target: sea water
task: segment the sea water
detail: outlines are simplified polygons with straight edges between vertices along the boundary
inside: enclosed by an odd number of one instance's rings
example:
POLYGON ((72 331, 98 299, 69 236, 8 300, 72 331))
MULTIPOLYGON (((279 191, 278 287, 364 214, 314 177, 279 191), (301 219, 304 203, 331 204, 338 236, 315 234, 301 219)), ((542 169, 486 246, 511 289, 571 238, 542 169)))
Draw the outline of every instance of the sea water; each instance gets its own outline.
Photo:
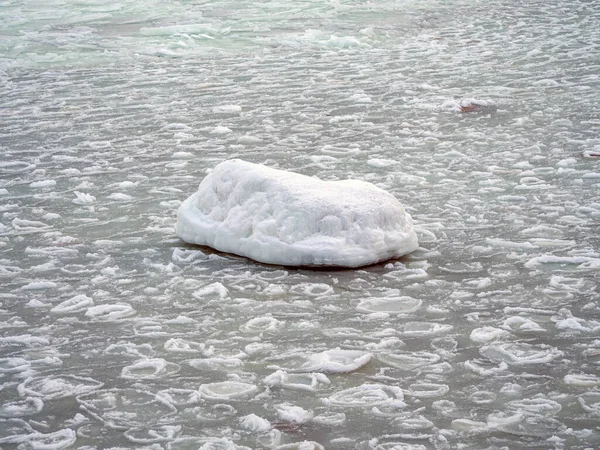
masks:
POLYGON ((588 1, 294 1, 62 1, 5 0, 0 3, 0 440, 2 448, 303 449, 582 449, 600 446, 600 408, 600 237, 600 4, 588 1), (269 266, 181 243, 174 235, 175 211, 213 166, 234 157, 329 180, 351 178, 369 181, 395 195, 413 216, 420 249, 401 260, 357 270, 322 271, 269 266))

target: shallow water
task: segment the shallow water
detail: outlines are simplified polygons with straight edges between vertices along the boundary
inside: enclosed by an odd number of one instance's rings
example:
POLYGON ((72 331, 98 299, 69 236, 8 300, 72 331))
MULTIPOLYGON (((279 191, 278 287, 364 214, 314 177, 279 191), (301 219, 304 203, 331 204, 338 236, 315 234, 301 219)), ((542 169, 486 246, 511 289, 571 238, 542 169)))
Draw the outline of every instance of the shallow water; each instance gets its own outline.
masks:
POLYGON ((599 447, 600 383, 599 229, 600 217, 600 122, 598 111, 600 80, 600 6, 594 2, 353 2, 313 1, 276 3, 187 1, 178 3, 125 1, 106 4, 85 0, 78 2, 3 1, 0 17, 0 444, 5 448, 257 448, 272 448, 302 441, 317 442, 328 449, 591 448, 599 447), (357 178, 375 183, 400 199, 414 218, 422 248, 400 261, 354 270, 315 271, 267 266, 183 244, 172 233, 177 208, 214 164, 233 156, 326 179, 357 178))

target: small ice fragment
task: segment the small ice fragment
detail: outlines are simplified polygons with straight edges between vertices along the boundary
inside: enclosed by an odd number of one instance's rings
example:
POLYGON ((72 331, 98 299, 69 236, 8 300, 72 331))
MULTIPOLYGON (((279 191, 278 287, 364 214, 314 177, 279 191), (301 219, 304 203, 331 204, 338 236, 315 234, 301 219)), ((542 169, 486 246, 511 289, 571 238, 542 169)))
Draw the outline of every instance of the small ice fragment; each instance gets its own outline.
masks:
POLYGON ((49 230, 50 226, 42 222, 37 221, 27 220, 16 218, 14 218, 11 223, 14 229, 18 231, 31 232, 49 230))
POLYGON ((212 112, 218 114, 237 114, 241 113, 242 109, 242 107, 238 105, 220 105, 220 106, 213 107, 212 112))
POLYGON ((161 358, 154 358, 152 359, 143 359, 131 365, 124 367, 121 372, 122 378, 145 380, 162 378, 168 376, 170 376, 179 372, 180 368, 178 364, 168 362, 161 358))
POLYGON ((288 403, 283 403, 275 406, 277 412, 280 419, 287 422, 304 423, 308 421, 313 418, 313 413, 302 408, 296 405, 288 403))
POLYGON ((44 408, 44 403, 41 399, 33 397, 24 398, 26 399, 10 402, 6 402, 0 405, 0 418, 6 418, 21 417, 34 415, 40 412, 44 408))
POLYGON ((69 299, 65 300, 51 309, 49 313, 56 314, 68 314, 80 312, 86 310, 94 304, 93 300, 89 297, 84 294, 79 294, 69 299))
POLYGON ((250 396, 258 392, 258 388, 255 385, 247 383, 232 381, 226 381, 224 382, 217 382, 199 385, 199 391, 204 399, 211 400, 233 400, 250 396))
POLYGON ((232 133, 232 130, 230 128, 220 125, 211 130, 210 133, 213 134, 220 135, 224 135, 230 133, 232 133))
POLYGON ((386 404, 403 404, 404 397, 401 388, 395 386, 391 386, 380 384, 364 384, 357 387, 346 389, 335 393, 327 398, 323 399, 324 403, 336 406, 345 407, 359 407, 363 408, 376 406, 386 404))
POLYGON ((419 309, 422 304, 422 300, 406 296, 399 296, 395 297, 375 297, 364 299, 356 306, 356 310, 360 312, 371 313, 377 313, 382 312, 392 314, 400 314, 413 312, 419 309))
POLYGON ((29 184, 29 187, 34 188, 44 188, 51 187, 56 185, 56 181, 52 179, 48 179, 46 180, 42 180, 33 182, 29 184))
POLYGON ((330 381, 327 376, 321 373, 308 373, 290 374, 282 370, 277 370, 276 372, 264 378, 264 383, 268 386, 279 386, 290 389, 315 392, 321 386, 330 384, 330 381))
POLYGON ((592 374, 569 374, 564 376, 564 382, 567 384, 580 387, 595 387, 600 385, 600 377, 596 375, 592 374))
POLYGON ((241 426, 246 429, 255 432, 262 432, 269 431, 272 427, 269 421, 255 414, 250 414, 241 418, 241 426))
POLYGON ((23 290, 39 290, 52 289, 57 287, 57 283, 49 281, 33 281, 29 283, 20 288, 23 290))
POLYGON ((429 366, 434 364, 441 360, 441 357, 437 354, 425 352, 409 352, 405 353, 383 353, 376 356, 382 363, 387 364, 393 367, 405 370, 413 370, 425 366, 429 366))
POLYGON ((224 299, 228 297, 229 292, 227 288, 222 284, 218 282, 215 282, 193 292, 192 296, 198 299, 213 298, 217 298, 224 299))
POLYGON ((79 192, 81 191, 75 191, 76 199, 72 200, 72 203, 80 205, 87 205, 91 204, 95 202, 96 198, 90 194, 79 192))
POLYGON ((133 200, 133 197, 130 195, 122 193, 111 193, 107 198, 107 199, 112 200, 121 201, 125 202, 133 200))
POLYGON ((479 343, 484 343, 503 338, 509 335, 507 331, 497 328, 489 326, 485 326, 473 330, 470 335, 470 339, 474 342, 479 343))
POLYGON ((370 353, 354 350, 344 350, 337 348, 335 349, 326 351, 308 356, 307 361, 300 367, 299 371, 306 372, 341 373, 351 372, 357 370, 368 363, 372 356, 370 353))
POLYGON ((126 318, 135 314, 136 312, 129 304, 110 304, 94 306, 87 309, 85 316, 96 321, 111 321, 126 318))
POLYGON ((512 365, 520 366, 525 365, 548 363, 564 354, 557 349, 548 345, 535 345, 517 342, 508 342, 499 344, 491 344, 480 349, 480 353, 484 356, 494 361, 502 361, 512 365))

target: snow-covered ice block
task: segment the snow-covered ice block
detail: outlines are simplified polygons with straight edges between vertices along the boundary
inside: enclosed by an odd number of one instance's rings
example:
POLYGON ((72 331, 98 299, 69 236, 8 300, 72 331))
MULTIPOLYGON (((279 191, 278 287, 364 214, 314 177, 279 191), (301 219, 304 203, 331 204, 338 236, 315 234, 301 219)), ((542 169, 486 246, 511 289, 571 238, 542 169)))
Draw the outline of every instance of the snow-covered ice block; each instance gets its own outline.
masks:
POLYGON ((182 203, 178 211, 176 234, 184 241, 247 257, 264 263, 297 266, 332 266, 359 267, 402 256, 415 250, 418 245, 411 218, 402 205, 394 196, 370 183, 356 180, 327 181, 234 159, 219 164, 201 183, 197 192, 182 203))

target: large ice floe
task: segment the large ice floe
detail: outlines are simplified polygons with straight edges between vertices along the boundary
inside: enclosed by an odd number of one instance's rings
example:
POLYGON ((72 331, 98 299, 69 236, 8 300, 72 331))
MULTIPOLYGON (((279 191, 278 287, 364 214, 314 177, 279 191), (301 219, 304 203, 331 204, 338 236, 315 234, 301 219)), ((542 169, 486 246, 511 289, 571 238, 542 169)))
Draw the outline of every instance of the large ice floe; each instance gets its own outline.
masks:
POLYGON ((247 257, 264 263, 294 266, 328 266, 359 267, 399 257, 415 250, 418 245, 411 218, 402 205, 393 195, 367 182, 355 180, 328 181, 234 159, 220 163, 201 183, 197 192, 182 203, 178 211, 176 233, 184 241, 247 257))

